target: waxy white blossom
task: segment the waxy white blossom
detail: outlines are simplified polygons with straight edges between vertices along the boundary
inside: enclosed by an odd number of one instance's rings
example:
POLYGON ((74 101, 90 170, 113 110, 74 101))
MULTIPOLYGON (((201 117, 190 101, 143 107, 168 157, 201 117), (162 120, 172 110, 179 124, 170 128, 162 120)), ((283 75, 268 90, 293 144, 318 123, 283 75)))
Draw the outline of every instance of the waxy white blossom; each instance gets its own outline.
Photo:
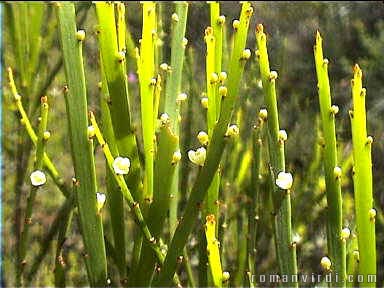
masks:
POLYGON ((116 157, 112 165, 114 170, 116 174, 122 175, 124 174, 128 174, 130 166, 130 161, 128 158, 124 157, 116 157))
POLYGON ((286 190, 290 189, 292 187, 293 179, 293 178, 291 174, 292 173, 280 172, 276 180, 276 185, 280 188, 286 190))
POLYGON ((39 186, 40 186, 46 183, 46 177, 44 173, 45 172, 39 171, 41 170, 36 170, 31 173, 30 178, 32 185, 36 187, 39 186))
POLYGON ((197 165, 202 166, 204 165, 206 157, 206 149, 203 147, 201 147, 196 150, 197 151, 193 150, 189 150, 188 152, 188 156, 191 162, 197 165))

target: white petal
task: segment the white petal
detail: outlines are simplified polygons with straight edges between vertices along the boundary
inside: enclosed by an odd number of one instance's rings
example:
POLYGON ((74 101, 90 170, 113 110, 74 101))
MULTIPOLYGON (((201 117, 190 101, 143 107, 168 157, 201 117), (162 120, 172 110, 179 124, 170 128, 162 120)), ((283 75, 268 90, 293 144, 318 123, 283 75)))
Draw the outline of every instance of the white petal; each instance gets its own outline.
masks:
POLYGON ((276 180, 276 184, 279 188, 287 190, 291 188, 292 187, 293 179, 291 174, 290 173, 280 172, 276 180))
POLYGON ((32 172, 30 176, 30 179, 33 186, 40 186, 46 183, 46 178, 45 174, 41 171, 39 170, 35 170, 37 171, 32 172))
POLYGON ((118 157, 114 160, 113 164, 113 168, 116 174, 128 174, 130 166, 130 161, 128 158, 118 157))

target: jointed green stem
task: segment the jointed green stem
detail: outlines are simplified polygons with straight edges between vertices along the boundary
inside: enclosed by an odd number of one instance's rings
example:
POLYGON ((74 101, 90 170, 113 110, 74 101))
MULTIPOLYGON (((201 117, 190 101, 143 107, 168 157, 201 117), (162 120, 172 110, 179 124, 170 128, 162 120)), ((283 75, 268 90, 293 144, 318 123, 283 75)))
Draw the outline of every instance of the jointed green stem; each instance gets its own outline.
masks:
POLYGON ((318 31, 316 37, 316 43, 314 47, 315 62, 318 82, 318 89, 322 123, 324 138, 324 165, 326 185, 328 210, 327 217, 327 234, 328 254, 332 262, 332 271, 333 275, 332 279, 336 279, 335 275, 339 275, 339 281, 333 281, 331 286, 345 287, 346 277, 346 254, 345 239, 341 239, 342 223, 342 206, 341 183, 341 177, 335 176, 334 172, 338 164, 337 159, 336 134, 335 129, 335 114, 332 110, 331 105, 331 97, 328 73, 328 60, 323 58, 322 43, 322 39, 318 31))
POLYGON ((177 258, 182 254, 184 246, 193 228, 202 202, 218 168, 225 145, 225 135, 233 110, 235 101, 237 98, 240 81, 246 60, 243 56, 243 53, 246 41, 249 23, 253 10, 249 2, 244 2, 242 6, 240 21, 240 25, 236 32, 234 45, 228 77, 228 94, 222 101, 220 116, 212 134, 211 142, 208 148, 207 157, 204 165, 200 170, 194 185, 192 189, 183 215, 178 225, 171 243, 162 269, 160 273, 159 278, 155 280, 154 286, 164 286, 169 285, 176 269, 177 263, 177 258))
POLYGON ((102 135, 94 116, 92 112, 90 112, 90 119, 91 123, 95 130, 95 135, 102 149, 110 170, 125 199, 126 199, 136 222, 140 228, 148 244, 154 252, 161 265, 164 261, 164 256, 156 240, 152 235, 146 223, 141 210, 139 203, 134 200, 130 192, 124 179, 123 175, 116 174, 113 168, 114 157, 113 157, 108 145, 105 141, 102 135))
MULTIPOLYGON (((25 257, 26 255, 26 250, 29 238, 29 229, 32 223, 32 212, 35 199, 36 195, 40 186, 32 186, 27 202, 27 205, 25 215, 24 228, 22 232, 20 241, 18 249, 18 255, 17 259, 19 267, 16 273, 16 282, 17 286, 22 286, 22 277, 25 265, 26 265, 25 257)), ((36 159, 34 165, 34 171, 38 171, 42 170, 43 164, 43 158, 46 140, 44 138, 44 132, 46 131, 48 116, 48 106, 46 97, 41 97, 41 118, 39 126, 39 130, 37 138, 36 151, 36 159)))
POLYGON ((289 281, 282 284, 288 287, 298 287, 297 281, 292 282, 292 275, 297 275, 296 251, 296 247, 292 240, 291 207, 291 201, 289 191, 280 189, 277 186, 274 182, 278 174, 285 171, 284 141, 279 138, 279 126, 277 100, 275 86, 275 80, 277 76, 270 71, 266 39, 266 35, 263 31, 263 26, 259 24, 256 30, 256 38, 258 46, 257 54, 259 62, 264 92, 264 98, 268 113, 268 141, 269 147, 270 163, 272 170, 274 209, 274 220, 275 240, 277 256, 281 275, 288 275, 289 281))
POLYGON ((355 207, 359 253, 359 263, 358 274, 363 275, 365 281, 359 286, 370 287, 376 287, 375 281, 369 281, 369 277, 375 277, 376 273, 376 254, 375 219, 376 211, 374 208, 372 181, 372 166, 371 151, 372 137, 367 135, 365 103, 366 91, 362 86, 362 71, 356 63, 354 69, 354 76, 352 82, 352 87, 353 109, 350 113, 352 129, 352 142, 353 146, 354 172, 353 178, 355 198, 355 207))

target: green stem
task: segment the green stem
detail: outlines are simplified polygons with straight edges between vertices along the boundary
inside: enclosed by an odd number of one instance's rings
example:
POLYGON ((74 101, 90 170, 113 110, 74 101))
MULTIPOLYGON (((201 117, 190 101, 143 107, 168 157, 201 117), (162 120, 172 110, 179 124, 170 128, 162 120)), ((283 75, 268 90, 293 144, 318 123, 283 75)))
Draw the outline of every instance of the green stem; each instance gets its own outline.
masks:
MULTIPOLYGON (((18 261, 18 268, 16 272, 16 285, 21 287, 22 283, 23 272, 26 264, 26 260, 25 260, 27 244, 29 240, 29 230, 32 223, 32 212, 36 194, 41 186, 32 186, 31 191, 27 200, 26 212, 25 213, 24 228, 21 234, 19 245, 17 261, 18 261)), ((46 140, 44 138, 44 133, 46 130, 48 118, 48 106, 46 97, 41 97, 41 118, 39 126, 39 130, 37 138, 36 151, 36 157, 34 165, 34 171, 38 171, 42 170, 43 164, 43 158, 46 140)))
POLYGON ((354 161, 353 176, 355 200, 355 206, 357 233, 359 252, 359 270, 358 274, 364 276, 364 282, 358 284, 362 287, 376 287, 375 281, 369 281, 369 277, 376 277, 376 254, 375 219, 376 211, 374 208, 372 181, 372 166, 371 151, 372 137, 367 136, 366 116, 365 105, 366 90, 362 86, 362 71, 357 64, 354 67, 354 76, 352 82, 352 87, 353 109, 350 113, 351 118, 352 132, 353 156, 354 161))
POLYGON ((332 273, 332 279, 336 279, 335 275, 338 275, 340 281, 333 281, 331 286, 340 287, 345 287, 346 279, 346 252, 345 239, 341 239, 342 223, 342 206, 341 183, 341 177, 335 175, 335 170, 338 164, 337 157, 337 144, 335 128, 335 111, 332 110, 331 103, 331 95, 328 74, 328 60, 323 58, 322 43, 322 39, 319 32, 317 32, 316 39, 316 43, 314 47, 315 63, 318 82, 318 88, 320 108, 324 139, 324 166, 328 209, 327 216, 327 233, 328 255, 330 258, 333 266, 332 273))
POLYGON ((279 126, 277 102, 275 83, 276 76, 270 70, 267 48, 266 35, 263 31, 263 26, 259 24, 256 30, 256 38, 258 46, 258 50, 257 54, 259 62, 264 92, 264 99, 268 113, 268 138, 270 161, 272 177, 274 212, 274 223, 275 239, 277 259, 279 264, 280 274, 288 276, 289 280, 281 285, 288 287, 298 287, 298 281, 292 281, 292 276, 297 274, 296 245, 292 241, 291 206, 291 199, 289 190, 285 190, 279 189, 275 183, 278 174, 285 171, 284 141, 279 138, 279 126))
POLYGON ((76 188, 76 199, 79 215, 79 220, 85 248, 84 252, 89 282, 92 287, 99 287, 106 285, 107 275, 107 267, 102 223, 97 210, 96 193, 97 191, 92 140, 88 139, 87 100, 84 70, 82 52, 82 42, 76 35, 77 30, 74 4, 69 2, 61 2, 57 4, 57 11, 61 43, 67 84, 64 89, 69 126, 69 133, 75 174, 76 188))
POLYGON ((225 134, 233 111, 234 105, 238 95, 238 90, 242 74, 247 57, 243 57, 246 41, 249 23, 253 10, 249 2, 243 2, 242 7, 239 27, 235 33, 235 43, 231 59, 230 69, 228 75, 228 94, 222 101, 220 116, 212 134, 212 139, 208 149, 206 160, 204 165, 200 170, 194 184, 184 212, 173 237, 162 269, 159 276, 155 281, 154 286, 164 286, 169 285, 176 270, 178 256, 182 255, 182 251, 189 236, 193 228, 199 212, 199 208, 202 202, 218 168, 225 145, 225 134))

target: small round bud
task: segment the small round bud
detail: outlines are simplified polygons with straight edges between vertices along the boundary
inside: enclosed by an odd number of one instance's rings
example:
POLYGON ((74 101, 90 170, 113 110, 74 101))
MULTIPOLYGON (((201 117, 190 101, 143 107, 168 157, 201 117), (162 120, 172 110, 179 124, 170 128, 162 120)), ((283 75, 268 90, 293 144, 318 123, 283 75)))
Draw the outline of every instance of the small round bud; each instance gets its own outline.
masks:
POLYGON ((213 84, 219 81, 217 80, 219 79, 217 74, 213 72, 210 76, 210 83, 213 84))
POLYGON ((86 35, 84 30, 78 30, 76 33, 76 37, 78 41, 82 41, 84 40, 86 35))
POLYGON ((323 65, 328 65, 329 64, 329 60, 326 58, 324 59, 323 60, 323 65))
POLYGON ((227 79, 227 73, 223 71, 219 73, 219 79, 222 83, 223 82, 227 79))
POLYGON ((259 113, 259 117, 263 120, 265 120, 263 121, 267 120, 268 114, 267 109, 263 109, 265 108, 261 109, 260 109, 259 113))
POLYGON ((362 88, 360 95, 361 97, 365 97, 366 95, 366 88, 362 88))
POLYGON ((358 261, 359 259, 359 251, 358 250, 354 250, 352 254, 354 258, 358 261))
POLYGON ((283 142, 287 140, 287 134, 285 130, 280 130, 278 133, 278 137, 279 141, 282 141, 283 142))
POLYGON ((222 15, 218 17, 217 22, 218 25, 223 25, 224 24, 226 19, 224 15, 222 15))
POLYGON ((228 91, 226 86, 220 86, 218 92, 219 90, 219 95, 223 97, 227 96, 228 91))
POLYGON ((332 265, 331 260, 326 256, 322 257, 322 258, 320 262, 321 265, 324 270, 329 271, 332 265))
POLYGON ((97 207, 97 211, 99 214, 104 205, 106 200, 106 195, 103 193, 96 192, 98 193, 96 193, 97 207))
POLYGON ((123 62, 125 59, 125 52, 123 51, 119 51, 117 54, 117 59, 119 62, 123 62))
POLYGON ((169 115, 167 113, 163 113, 162 115, 161 113, 160 120, 162 125, 167 125, 169 122, 169 115))
POLYGON ((168 71, 169 67, 170 66, 166 63, 162 63, 160 66, 160 69, 164 71, 168 71))
POLYGON ((18 94, 17 93, 14 97, 15 101, 20 101, 21 100, 21 96, 18 94))
POLYGON ((347 240, 350 236, 351 232, 349 228, 347 227, 345 228, 343 228, 341 232, 341 239, 343 240, 347 240))
POLYGON ((207 133, 203 131, 200 131, 197 136, 198 141, 203 145, 205 146, 208 145, 209 138, 207 133))
POLYGON ((333 172, 336 179, 340 179, 342 175, 342 171, 340 167, 336 166, 335 168, 334 166, 334 170, 333 172))
POLYGON ((182 102, 186 100, 187 98, 187 94, 185 93, 180 93, 179 95, 178 93, 177 100, 178 102, 182 102))
POLYGON ((367 145, 371 145, 373 142, 373 137, 372 136, 368 136, 366 142, 367 145))
POLYGON ((240 25, 240 21, 236 19, 237 20, 234 20, 232 24, 233 28, 233 29, 237 30, 238 29, 240 25))
POLYGON ((246 60, 247 60, 251 57, 251 53, 250 49, 246 49, 244 50, 243 50, 242 54, 241 59, 246 60))
POLYGON ((226 271, 225 270, 222 274, 222 282, 227 282, 230 278, 230 273, 226 271))
POLYGON ((330 109, 332 115, 336 115, 339 111, 339 107, 336 105, 332 105, 330 109))
POLYGON ((20 121, 21 125, 25 125, 26 124, 26 120, 23 118, 21 118, 20 121))
POLYGON ((188 43, 188 39, 184 37, 182 43, 183 47, 185 48, 186 47, 188 43))
POLYGON ((87 133, 89 139, 93 138, 95 135, 95 128, 91 125, 92 126, 88 126, 87 133))
POLYGON ((98 88, 101 89, 102 87, 102 81, 99 81, 98 84, 98 88))
POLYGON ((233 124, 234 125, 230 125, 227 130, 226 135, 227 136, 231 137, 238 136, 239 134, 239 129, 237 125, 233 124))
POLYGON ((376 215, 377 213, 375 208, 371 208, 368 213, 370 220, 374 222, 375 220, 376 215))
POLYGON ((157 82, 157 79, 155 78, 151 78, 150 83, 151 86, 155 86, 157 82))
POLYGON ((278 78, 278 73, 275 71, 271 71, 269 77, 269 79, 270 81, 275 80, 278 78))
POLYGON ((44 131, 43 135, 43 139, 46 141, 50 138, 51 134, 49 131, 44 131))
POLYGON ((208 107, 208 98, 207 97, 203 97, 202 99, 201 97, 201 104, 206 110, 208 107))
POLYGON ((178 150, 174 152, 173 155, 172 160, 172 164, 176 164, 181 160, 182 156, 180 150, 178 150))
POLYGON ((171 19, 175 22, 178 22, 179 20, 179 18, 177 14, 175 13, 173 13, 171 17, 173 18, 171 19))

